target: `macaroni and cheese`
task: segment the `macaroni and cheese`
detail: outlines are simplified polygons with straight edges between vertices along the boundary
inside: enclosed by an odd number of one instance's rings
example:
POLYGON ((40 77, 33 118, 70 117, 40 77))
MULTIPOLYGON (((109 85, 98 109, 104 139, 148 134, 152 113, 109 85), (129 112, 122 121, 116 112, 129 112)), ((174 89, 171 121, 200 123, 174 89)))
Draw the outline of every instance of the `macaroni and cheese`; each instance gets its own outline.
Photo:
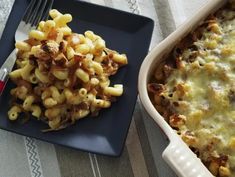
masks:
POLYGON ((152 79, 148 85, 148 89, 152 102, 158 111, 168 122, 209 169, 214 176, 219 177, 235 177, 235 131, 234 127, 235 123, 235 3, 233 1, 210 17, 203 22, 201 26, 194 31, 179 43, 167 58, 157 68, 152 79))
POLYGON ((72 124, 77 120, 85 117, 88 115, 97 115, 100 109, 110 107, 115 98, 123 94, 123 84, 118 84, 110 85, 110 76, 115 74, 121 66, 126 65, 128 61, 126 55, 107 48, 104 40, 92 31, 87 31, 83 34, 73 33, 67 24, 73 20, 71 14, 63 14, 54 9, 49 12, 51 20, 41 21, 36 29, 29 32, 29 39, 24 41, 17 41, 15 45, 18 50, 17 56, 16 67, 10 74, 10 78, 17 86, 10 91, 15 101, 9 111, 8 114, 10 120, 16 120, 21 112, 25 112, 30 113, 38 119, 48 123, 50 130, 58 130, 66 127, 72 124))

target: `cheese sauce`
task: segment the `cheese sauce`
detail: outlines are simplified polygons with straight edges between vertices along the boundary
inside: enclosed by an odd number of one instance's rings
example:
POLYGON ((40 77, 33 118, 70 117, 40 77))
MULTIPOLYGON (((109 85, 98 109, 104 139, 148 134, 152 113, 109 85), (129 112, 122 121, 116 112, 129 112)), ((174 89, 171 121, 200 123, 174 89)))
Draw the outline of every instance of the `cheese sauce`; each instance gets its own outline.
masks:
MULTIPOLYGON (((177 132, 186 142, 189 146, 197 150, 199 156, 209 169, 215 176, 228 176, 235 177, 235 11, 229 7, 220 11, 212 18, 207 21, 207 26, 203 28, 202 36, 193 42, 193 49, 189 47, 184 48, 179 56, 177 56, 177 68, 174 68, 170 75, 164 80, 164 88, 160 95, 168 100, 171 109, 174 114, 185 118, 182 123, 174 126, 177 132)), ((169 116, 170 122, 172 116, 169 116)))

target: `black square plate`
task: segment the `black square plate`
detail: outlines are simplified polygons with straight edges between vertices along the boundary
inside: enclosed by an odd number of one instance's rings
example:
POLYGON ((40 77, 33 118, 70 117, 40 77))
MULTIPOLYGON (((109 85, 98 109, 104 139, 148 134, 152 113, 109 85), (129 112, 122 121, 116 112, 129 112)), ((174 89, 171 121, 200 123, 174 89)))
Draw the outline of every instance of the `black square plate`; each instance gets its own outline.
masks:
MULTIPOLYGON (((127 54, 129 63, 128 65, 121 68, 115 76, 110 79, 114 83, 122 83, 124 86, 124 95, 118 98, 116 102, 112 104, 111 108, 106 109, 101 111, 98 117, 89 117, 79 121, 74 125, 63 130, 55 132, 42 133, 41 130, 47 128, 47 125, 39 121, 32 119, 24 124, 19 121, 14 122, 8 121, 7 114, 9 108, 10 90, 14 85, 9 81, 3 94, 0 100, 0 128, 23 135, 36 138, 45 141, 78 149, 95 153, 104 154, 114 156, 119 156, 122 151, 131 120, 137 97, 137 81, 139 68, 144 58, 148 51, 149 46, 153 29, 153 20, 145 17, 121 11, 84 2, 75 0, 55 0, 53 7, 64 13, 69 13, 73 15, 73 20, 69 25, 75 33, 83 33, 87 30, 91 30, 103 37, 106 42, 107 47, 127 54)), ((14 45, 14 34, 22 15, 30 1, 28 0, 15 0, 13 8, 0 41, 0 67, 13 49, 14 45)))

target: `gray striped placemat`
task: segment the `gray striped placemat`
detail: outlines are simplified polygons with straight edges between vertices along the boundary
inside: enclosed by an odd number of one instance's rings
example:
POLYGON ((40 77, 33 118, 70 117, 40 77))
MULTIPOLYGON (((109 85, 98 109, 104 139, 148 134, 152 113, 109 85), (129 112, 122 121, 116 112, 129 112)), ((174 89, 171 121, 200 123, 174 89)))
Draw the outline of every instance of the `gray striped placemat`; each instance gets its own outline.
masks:
MULTIPOLYGON (((174 174, 161 158, 161 154, 163 150, 167 145, 167 139, 158 128, 156 124, 150 119, 140 106, 139 101, 137 102, 123 154, 118 158, 114 158, 87 153, 59 146, 54 145, 12 133, 0 130, 0 177, 174 177, 174 174)), ((188 17, 192 15, 196 10, 209 0, 122 0, 87 0, 85 1, 124 10, 130 12, 147 16, 155 20, 154 32, 152 39, 151 48, 161 41, 168 35, 188 17)), ((3 29, 14 0, 0 0, 0 35, 3 29)))

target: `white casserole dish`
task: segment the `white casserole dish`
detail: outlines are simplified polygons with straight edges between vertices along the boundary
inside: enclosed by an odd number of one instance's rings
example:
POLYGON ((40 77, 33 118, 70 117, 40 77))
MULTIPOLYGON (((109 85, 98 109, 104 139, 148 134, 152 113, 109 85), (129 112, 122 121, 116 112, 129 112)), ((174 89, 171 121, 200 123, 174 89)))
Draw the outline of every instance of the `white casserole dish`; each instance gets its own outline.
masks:
POLYGON ((178 176, 185 177, 211 177, 213 176, 200 160, 189 148, 174 131, 164 119, 158 112, 153 105, 148 95, 147 86, 149 80, 152 75, 153 71, 159 62, 167 56, 178 42, 203 22, 204 19, 224 5, 228 0, 212 0, 203 7, 191 18, 183 24, 174 32, 152 50, 145 59, 140 69, 138 86, 140 99, 143 106, 146 110, 150 116, 159 126, 167 136, 170 142, 168 146, 164 151, 162 155, 163 159, 167 162, 170 167, 175 171, 178 176))

